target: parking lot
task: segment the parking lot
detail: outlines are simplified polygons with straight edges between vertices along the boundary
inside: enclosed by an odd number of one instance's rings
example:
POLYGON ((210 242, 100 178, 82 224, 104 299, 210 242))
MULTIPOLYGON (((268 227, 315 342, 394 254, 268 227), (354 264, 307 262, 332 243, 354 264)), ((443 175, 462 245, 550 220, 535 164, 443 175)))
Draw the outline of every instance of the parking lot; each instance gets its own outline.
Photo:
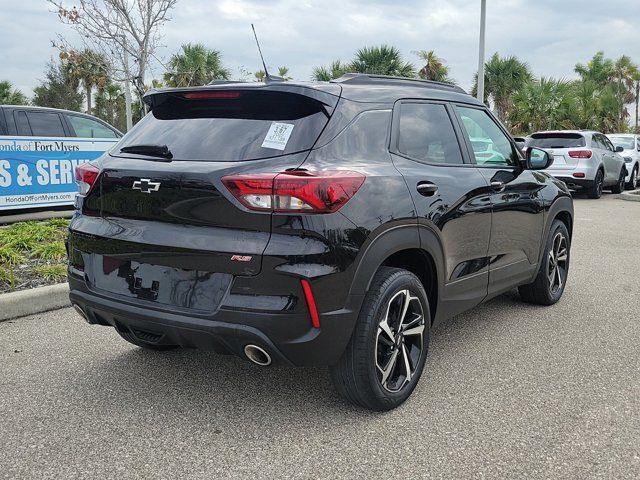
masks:
POLYGON ((415 394, 400 409, 384 414, 367 412, 343 403, 333 392, 325 369, 258 368, 240 359, 193 351, 158 353, 140 350, 122 341, 111 328, 86 325, 71 308, 0 323, 0 478, 175 478, 181 475, 198 478, 268 478, 277 477, 332 478, 500 477, 505 478, 640 478, 640 253, 640 202, 626 202, 607 195, 600 200, 575 199, 576 215, 569 282, 563 298, 556 306, 545 308, 521 304, 516 293, 507 294, 448 322, 434 331, 427 367, 415 394))

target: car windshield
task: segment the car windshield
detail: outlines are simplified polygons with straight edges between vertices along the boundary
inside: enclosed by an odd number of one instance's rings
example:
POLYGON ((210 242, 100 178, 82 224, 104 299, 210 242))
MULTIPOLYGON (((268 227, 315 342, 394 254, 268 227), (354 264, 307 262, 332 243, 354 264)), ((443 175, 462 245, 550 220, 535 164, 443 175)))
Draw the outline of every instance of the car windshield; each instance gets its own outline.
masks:
POLYGON ((626 150, 630 150, 634 149, 634 138, 632 137, 615 137, 611 136, 610 139, 614 145, 616 147, 620 146, 624 149, 626 150))
POLYGON ((308 150, 312 147, 328 120, 328 115, 321 102, 303 95, 274 91, 240 91, 221 90, 217 91, 203 91, 169 94, 123 138, 111 154, 123 157, 131 153, 140 154, 140 147, 160 146, 172 154, 172 161, 190 160, 195 161, 241 161, 273 157, 308 150))
POLYGON ((551 133, 537 133, 530 136, 526 143, 526 147, 555 148, 573 148, 586 146, 586 144, 584 136, 578 133, 564 133, 555 132, 551 133))

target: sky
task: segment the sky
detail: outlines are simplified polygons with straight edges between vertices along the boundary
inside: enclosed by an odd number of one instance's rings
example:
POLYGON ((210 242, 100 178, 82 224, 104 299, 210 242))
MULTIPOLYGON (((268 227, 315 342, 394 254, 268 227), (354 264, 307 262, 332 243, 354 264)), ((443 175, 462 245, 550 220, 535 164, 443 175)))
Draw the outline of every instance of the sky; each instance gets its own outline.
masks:
MULTIPOLYGON (((419 65, 415 50, 434 50, 450 68, 450 75, 464 88, 469 90, 478 64, 478 48, 480 0, 212 0, 179 0, 162 30, 162 45, 156 53, 157 59, 146 80, 162 77, 164 62, 185 43, 200 43, 221 52, 224 64, 231 69, 234 78, 240 78, 242 70, 253 72, 262 68, 249 24, 255 24, 268 66, 275 71, 278 66, 287 66, 295 80, 309 80, 314 67, 328 64, 335 59, 349 61, 360 47, 384 44, 396 46, 407 60, 419 65)), ((504 55, 515 55, 529 64, 535 75, 574 78, 573 68, 577 62, 585 63, 600 49, 611 59, 626 54, 640 64, 640 0, 487 0, 487 22, 486 45, 487 58, 494 52, 504 55)), ((58 53, 51 43, 60 35, 81 48, 82 42, 69 27, 60 23, 51 6, 44 0, 0 0, 0 80, 7 79, 29 96, 44 74, 45 64, 58 53)))

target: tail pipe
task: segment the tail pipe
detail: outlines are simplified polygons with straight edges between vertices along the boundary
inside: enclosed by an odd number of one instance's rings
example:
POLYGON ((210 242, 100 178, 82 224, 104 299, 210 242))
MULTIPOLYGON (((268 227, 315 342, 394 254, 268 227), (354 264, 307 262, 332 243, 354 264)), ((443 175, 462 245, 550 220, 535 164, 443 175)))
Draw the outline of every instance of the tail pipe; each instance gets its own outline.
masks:
POLYGON ((263 349, 257 345, 249 344, 244 347, 244 351, 245 355, 249 360, 255 364, 262 366, 269 366, 272 362, 271 356, 263 349))

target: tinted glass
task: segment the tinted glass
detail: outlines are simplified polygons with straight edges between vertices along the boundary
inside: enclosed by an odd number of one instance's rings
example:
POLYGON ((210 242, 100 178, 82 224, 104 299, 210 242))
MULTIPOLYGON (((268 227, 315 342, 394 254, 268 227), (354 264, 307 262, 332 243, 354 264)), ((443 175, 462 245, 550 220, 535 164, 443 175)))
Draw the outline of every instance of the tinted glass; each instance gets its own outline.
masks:
POLYGON ((484 110, 461 107, 457 107, 457 110, 460 115, 464 128, 465 132, 469 139, 477 165, 516 165, 518 161, 518 156, 508 137, 488 114, 484 110))
POLYGON ((565 133, 555 132, 553 133, 537 133, 532 135, 526 142, 526 147, 531 146, 543 148, 574 148, 587 146, 584 136, 578 133, 565 133))
POLYGON ((625 149, 634 149, 635 143, 635 141, 633 137, 618 137, 613 136, 609 137, 615 147, 620 146, 624 148, 625 149))
POLYGON ((43 136, 62 137, 66 136, 64 130, 60 115, 56 113, 46 112, 27 112, 27 116, 33 136, 43 136))
POLYGON ((459 164, 463 163, 461 152, 452 123, 444 105, 435 104, 405 103, 401 105, 400 114, 398 151, 412 158, 429 163, 440 163, 459 164))
POLYGON ((16 121, 17 132, 19 136, 31 136, 31 129, 28 122, 25 112, 21 111, 19 112, 15 112, 14 115, 15 123, 16 121))
MULTIPOLYGON (((118 148, 137 145, 167 145, 173 156, 173 160, 217 161, 235 161, 274 157, 311 149, 327 122, 328 117, 321 103, 306 96, 291 93, 268 91, 225 91, 226 98, 186 100, 180 95, 168 96, 163 103, 157 106, 128 133, 119 144, 118 148)), ((111 153, 123 156, 116 150, 111 153)))
POLYGON ((99 122, 89 118, 72 115, 68 115, 67 118, 73 128, 76 137, 97 138, 118 138, 115 132, 99 122))

